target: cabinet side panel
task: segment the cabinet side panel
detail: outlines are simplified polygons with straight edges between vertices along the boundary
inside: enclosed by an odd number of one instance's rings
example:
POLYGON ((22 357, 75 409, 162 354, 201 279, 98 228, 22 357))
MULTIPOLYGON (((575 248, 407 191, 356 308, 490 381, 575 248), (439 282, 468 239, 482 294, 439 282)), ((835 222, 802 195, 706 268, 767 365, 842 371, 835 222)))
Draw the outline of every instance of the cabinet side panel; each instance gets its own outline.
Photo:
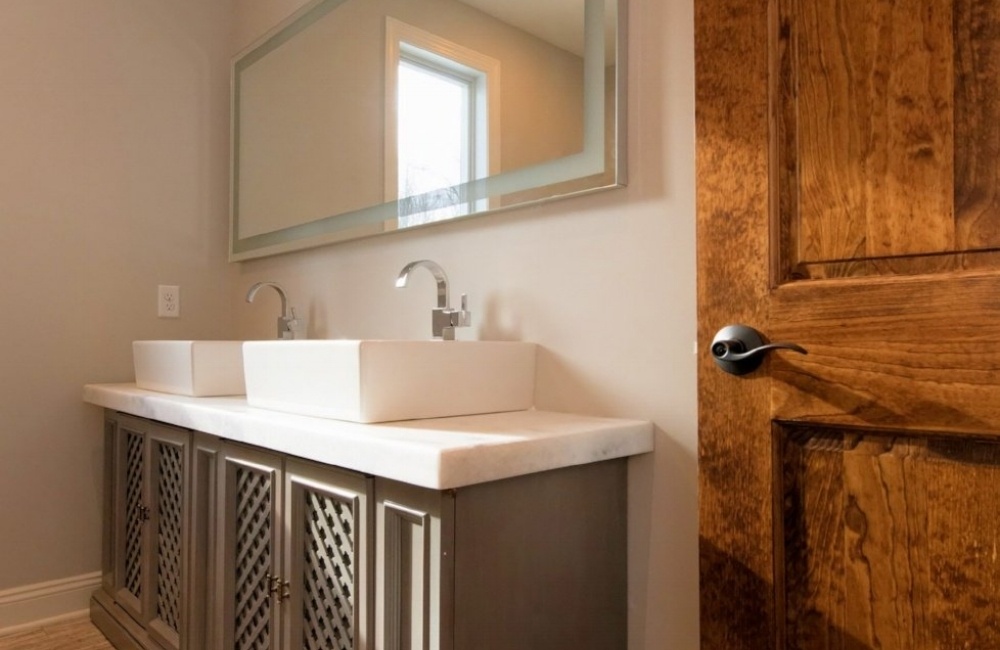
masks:
POLYGON ((104 430, 103 511, 102 534, 102 588, 108 595, 113 597, 115 588, 114 583, 114 535, 118 517, 115 511, 116 468, 115 455, 115 433, 117 422, 113 411, 105 410, 104 430))
POLYGON ((563 648, 603 650, 624 649, 627 641, 626 461, 622 459, 572 467, 464 488, 457 492, 455 504, 455 647, 482 650, 507 650, 511 648, 563 648))

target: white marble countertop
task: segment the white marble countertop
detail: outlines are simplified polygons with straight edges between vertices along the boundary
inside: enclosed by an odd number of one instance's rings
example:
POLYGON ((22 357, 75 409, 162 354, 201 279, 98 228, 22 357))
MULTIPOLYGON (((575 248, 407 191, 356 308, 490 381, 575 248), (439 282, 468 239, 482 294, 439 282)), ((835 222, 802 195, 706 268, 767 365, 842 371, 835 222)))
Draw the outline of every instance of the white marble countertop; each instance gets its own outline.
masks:
POLYGON ((653 450, 653 426, 647 421, 602 418, 536 410, 374 424, 365 424, 295 415, 249 407, 244 397, 187 397, 139 389, 133 384, 89 384, 84 387, 84 401, 95 405, 324 463, 433 489, 449 489, 541 471, 645 453, 653 450))

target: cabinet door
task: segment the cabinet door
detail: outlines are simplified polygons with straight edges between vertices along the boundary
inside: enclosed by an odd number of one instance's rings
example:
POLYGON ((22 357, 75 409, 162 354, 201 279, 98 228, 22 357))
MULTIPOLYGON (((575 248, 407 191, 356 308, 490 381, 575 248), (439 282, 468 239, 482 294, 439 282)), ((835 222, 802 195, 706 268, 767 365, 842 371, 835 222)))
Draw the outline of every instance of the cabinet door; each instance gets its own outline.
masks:
POLYGON ((146 609, 146 543, 146 523, 150 514, 146 501, 148 489, 146 454, 146 421, 120 414, 114 437, 115 504, 114 561, 114 598, 119 605, 140 624, 144 624, 146 609))
POLYGON ((183 598, 187 585, 186 555, 188 518, 190 432, 150 422, 146 441, 147 449, 148 503, 149 517, 147 530, 149 554, 145 569, 147 573, 148 616, 147 632, 165 648, 179 650, 184 621, 183 598))
POLYGON ((287 585, 287 598, 282 599, 282 613, 286 623, 285 648, 299 650, 366 650, 373 647, 371 633, 373 622, 370 612, 372 573, 371 557, 373 538, 371 534, 372 480, 362 475, 295 459, 287 459, 285 466, 285 506, 283 514, 285 527, 283 583, 287 585))
POLYGON ((376 479, 376 649, 381 650, 453 650, 453 628, 452 623, 454 581, 454 498, 452 493, 436 491, 383 479, 376 479))
POLYGON ((181 598, 185 588, 185 557, 187 505, 189 431, 119 414, 114 433, 114 547, 113 551, 114 597, 117 603, 159 643, 166 648, 179 649, 182 624, 181 598))
POLYGON ((223 647, 229 650, 269 650, 277 647, 279 635, 278 621, 275 610, 277 589, 279 548, 278 543, 278 507, 281 497, 280 469, 282 459, 276 455, 233 444, 225 444, 222 449, 219 492, 221 497, 219 511, 222 516, 220 536, 219 558, 223 568, 222 595, 219 624, 223 634, 223 647))

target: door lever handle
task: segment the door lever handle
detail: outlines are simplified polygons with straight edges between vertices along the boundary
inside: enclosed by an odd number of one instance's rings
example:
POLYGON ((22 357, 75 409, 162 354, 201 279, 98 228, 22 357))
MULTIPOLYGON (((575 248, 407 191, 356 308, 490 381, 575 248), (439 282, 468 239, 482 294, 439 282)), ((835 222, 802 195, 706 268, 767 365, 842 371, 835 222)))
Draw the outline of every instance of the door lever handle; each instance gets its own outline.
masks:
POLYGON ((711 353, 717 365, 725 372, 735 375, 747 374, 759 367, 767 353, 773 350, 784 349, 807 355, 807 350, 797 344, 785 342, 765 343, 762 335, 752 327, 737 324, 724 327, 717 332, 711 345, 711 353))

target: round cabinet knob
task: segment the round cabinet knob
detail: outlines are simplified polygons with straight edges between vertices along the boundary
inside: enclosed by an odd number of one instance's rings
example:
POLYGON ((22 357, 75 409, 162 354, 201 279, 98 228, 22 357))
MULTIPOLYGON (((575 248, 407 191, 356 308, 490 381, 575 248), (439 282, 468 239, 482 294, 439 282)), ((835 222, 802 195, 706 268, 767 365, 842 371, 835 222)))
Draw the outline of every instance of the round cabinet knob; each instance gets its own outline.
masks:
POLYGON ((759 367, 767 353, 773 350, 784 349, 807 355, 807 350, 796 344, 787 342, 765 343, 763 336, 755 329, 745 325, 735 324, 724 327, 718 331, 713 340, 710 350, 717 365, 725 372, 735 375, 743 375, 751 372, 759 367))

